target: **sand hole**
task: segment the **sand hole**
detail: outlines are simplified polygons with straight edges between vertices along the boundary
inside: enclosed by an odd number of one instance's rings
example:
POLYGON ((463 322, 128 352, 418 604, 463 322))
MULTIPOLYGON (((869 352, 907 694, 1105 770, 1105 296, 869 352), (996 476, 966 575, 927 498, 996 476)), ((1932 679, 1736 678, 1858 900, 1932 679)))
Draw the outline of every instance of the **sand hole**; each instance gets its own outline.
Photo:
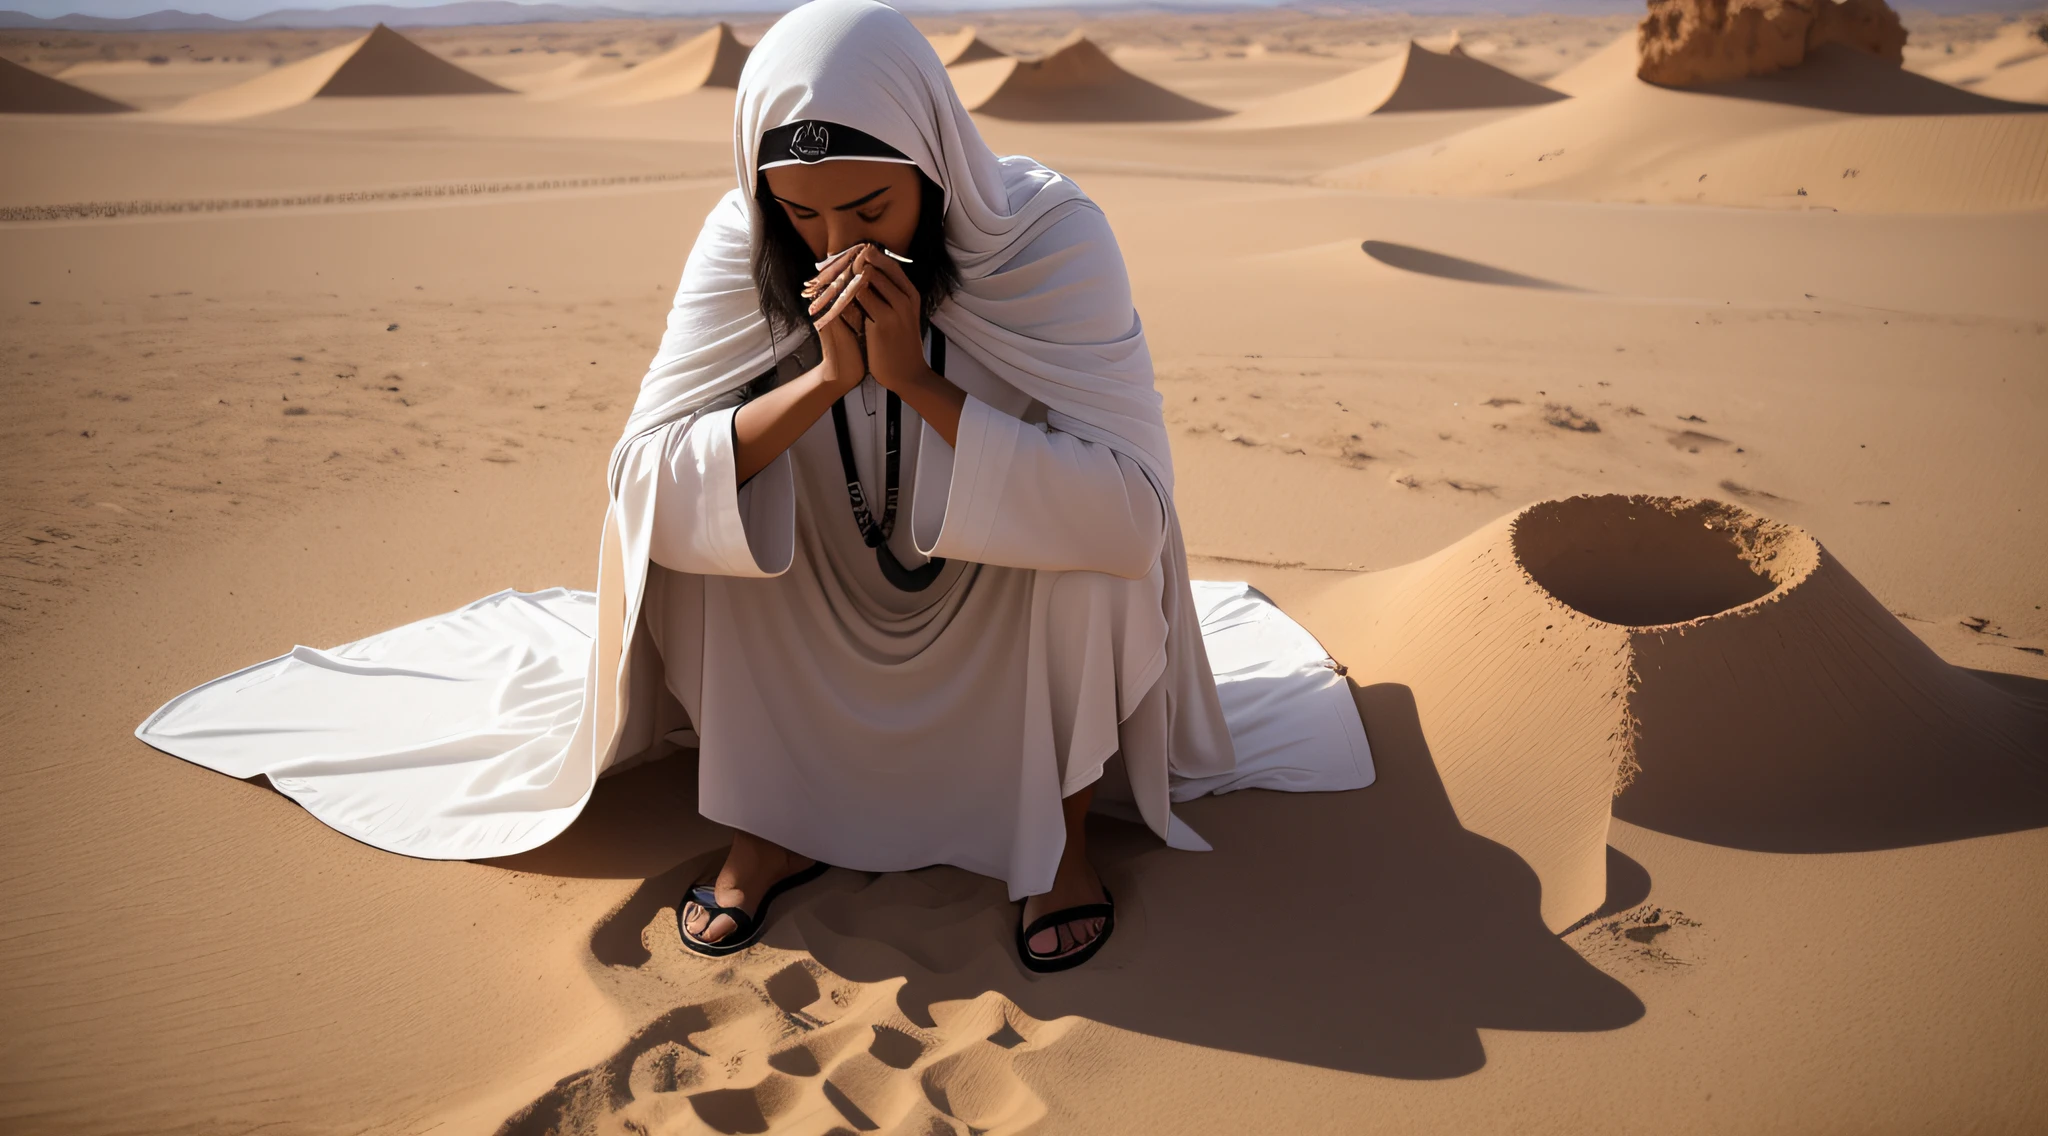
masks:
POLYGON ((1529 575, 1559 601, 1593 618, 1622 626, 1651 626, 1678 623, 1712 616, 1766 596, 1788 576, 1794 558, 1785 556, 1797 531, 1726 504, 1607 494, 1538 503, 1516 519, 1513 540, 1516 555, 1529 575))

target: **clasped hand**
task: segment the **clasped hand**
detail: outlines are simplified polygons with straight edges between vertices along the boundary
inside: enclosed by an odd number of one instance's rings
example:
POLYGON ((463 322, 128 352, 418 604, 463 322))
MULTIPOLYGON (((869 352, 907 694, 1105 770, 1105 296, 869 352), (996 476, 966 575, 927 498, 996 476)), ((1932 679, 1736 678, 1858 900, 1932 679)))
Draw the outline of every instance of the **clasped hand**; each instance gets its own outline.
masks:
POLYGON ((871 372, 880 384, 908 398, 914 389, 935 377, 925 362, 922 343, 921 296, 900 265, 875 244, 863 242, 832 256, 804 290, 824 355, 827 383, 848 391, 871 372))

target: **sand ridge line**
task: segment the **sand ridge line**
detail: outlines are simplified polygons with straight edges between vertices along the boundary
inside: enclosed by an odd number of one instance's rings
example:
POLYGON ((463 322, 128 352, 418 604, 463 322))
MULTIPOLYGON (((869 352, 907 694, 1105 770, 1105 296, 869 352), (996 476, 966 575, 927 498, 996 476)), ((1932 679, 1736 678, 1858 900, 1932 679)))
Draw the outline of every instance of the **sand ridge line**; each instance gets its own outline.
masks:
POLYGON ((589 177, 438 183, 383 189, 338 191, 263 197, 89 202, 46 205, 0 206, 0 224, 12 224, 182 214, 229 212, 433 198, 479 196, 645 184, 663 184, 723 176, 722 171, 685 171, 589 177))
POLYGON ((1059 163, 1060 172, 1067 174, 1139 177, 1169 180, 1308 186, 1315 185, 1314 175, 1261 174, 1228 170, 1162 166, 1136 162, 1123 162, 1112 160, 1066 160, 1059 163))

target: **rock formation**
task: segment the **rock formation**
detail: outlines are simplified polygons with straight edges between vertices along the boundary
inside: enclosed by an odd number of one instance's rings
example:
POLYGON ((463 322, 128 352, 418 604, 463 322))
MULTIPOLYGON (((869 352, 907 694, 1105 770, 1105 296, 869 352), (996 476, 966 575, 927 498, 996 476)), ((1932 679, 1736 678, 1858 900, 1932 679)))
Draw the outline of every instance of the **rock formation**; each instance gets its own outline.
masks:
POLYGON ((1800 64, 1813 49, 1834 42, 1869 53, 1895 65, 1901 64, 1907 35, 1897 14, 1881 0, 1649 0, 1649 14, 1638 28, 1639 78, 1659 85, 1683 87, 1704 85, 1771 73, 1800 64))

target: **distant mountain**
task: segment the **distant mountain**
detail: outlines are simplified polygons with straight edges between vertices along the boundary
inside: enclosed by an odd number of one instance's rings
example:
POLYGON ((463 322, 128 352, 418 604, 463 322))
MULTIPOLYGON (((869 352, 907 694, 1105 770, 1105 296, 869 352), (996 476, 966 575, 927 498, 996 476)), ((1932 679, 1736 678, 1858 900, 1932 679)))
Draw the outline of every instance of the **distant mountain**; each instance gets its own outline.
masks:
POLYGON ((379 23, 394 27, 493 25, 578 21, 643 17, 645 13, 610 7, 580 6, 553 3, 525 4, 504 0, 459 0, 459 2, 414 8, 382 4, 365 4, 326 9, 290 9, 271 12, 243 22, 239 27, 262 28, 372 27, 379 23))
POLYGON ((355 5, 326 9, 291 9, 271 11, 246 19, 231 19, 212 14, 163 9, 126 17, 72 14, 43 18, 17 11, 0 11, 0 28, 40 28, 77 31, 149 31, 194 30, 217 31, 280 28, 369 28, 381 23, 394 27, 493 25, 647 17, 648 13, 617 8, 553 3, 525 4, 504 0, 461 0, 457 2, 424 6, 402 6, 389 4, 355 5))
POLYGON ((162 10, 132 17, 118 18, 72 14, 45 19, 14 11, 0 11, 0 28, 20 28, 83 31, 105 31, 232 30, 246 26, 238 22, 206 14, 196 14, 173 10, 162 10))

